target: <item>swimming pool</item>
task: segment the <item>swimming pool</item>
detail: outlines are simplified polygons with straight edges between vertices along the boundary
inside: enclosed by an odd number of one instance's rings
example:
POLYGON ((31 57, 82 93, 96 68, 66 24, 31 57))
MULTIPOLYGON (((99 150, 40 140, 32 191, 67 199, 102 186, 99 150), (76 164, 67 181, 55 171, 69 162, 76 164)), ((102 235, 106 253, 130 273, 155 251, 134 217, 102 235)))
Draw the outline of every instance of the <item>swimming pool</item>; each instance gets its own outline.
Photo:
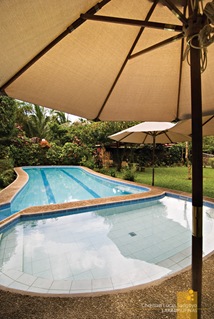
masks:
MULTIPOLYGON (((83 209, 74 210, 45 215, 23 216, 12 224, 2 230, 0 241, 0 283, 8 287, 35 292, 65 294, 113 290, 145 283, 155 280, 182 269, 191 264, 191 242, 192 208, 191 203, 188 199, 184 200, 169 194, 170 196, 161 197, 151 200, 141 200, 124 203, 111 204, 83 209)), ((207 254, 213 250, 214 222, 214 205, 204 206, 204 239, 203 254, 207 254)))
POLYGON ((3 209, 0 215, 0 219, 3 219, 8 216, 29 207, 36 206, 72 202, 89 199, 100 198, 133 194, 139 194, 143 192, 147 192, 149 189, 142 186, 129 185, 128 183, 111 180, 91 173, 80 167, 64 166, 51 167, 47 166, 43 167, 23 167, 23 170, 28 174, 29 178, 27 183, 19 192, 15 197, 10 204, 10 206, 3 209))

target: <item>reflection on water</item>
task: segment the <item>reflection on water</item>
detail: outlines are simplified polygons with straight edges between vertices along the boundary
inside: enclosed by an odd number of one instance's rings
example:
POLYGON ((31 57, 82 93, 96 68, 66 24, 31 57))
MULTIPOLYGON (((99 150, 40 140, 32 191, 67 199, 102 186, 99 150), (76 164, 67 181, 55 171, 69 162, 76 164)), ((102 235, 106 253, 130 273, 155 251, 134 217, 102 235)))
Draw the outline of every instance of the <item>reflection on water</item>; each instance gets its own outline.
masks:
POLYGON ((115 244, 123 255, 152 263, 159 262, 165 258, 167 252, 171 252, 172 255, 190 246, 191 232, 187 216, 187 209, 183 212, 182 205, 177 211, 174 205, 171 206, 169 202, 164 200, 160 200, 144 205, 140 204, 132 205, 128 210, 128 206, 124 211, 123 207, 110 209, 108 212, 104 211, 97 212, 97 215, 104 217, 106 224, 110 226, 108 236, 115 244), (133 232, 135 236, 130 236, 133 232), (180 214, 179 218, 176 214, 180 214))
MULTIPOLYGON (((53 279, 98 279, 121 275, 121 273, 132 277, 142 273, 151 277, 156 273, 166 274, 181 267, 177 258, 177 254, 185 259, 187 250, 191 245, 191 203, 167 197, 160 200, 133 205, 116 206, 83 213, 59 217, 34 219, 18 222, 12 227, 1 234, 0 241, 0 269, 5 272, 10 269, 19 270, 35 276, 53 279)), ((209 217, 214 213, 212 208, 205 208, 204 223, 205 245, 204 250, 206 254, 211 248, 210 243, 213 236, 213 218, 209 217)))

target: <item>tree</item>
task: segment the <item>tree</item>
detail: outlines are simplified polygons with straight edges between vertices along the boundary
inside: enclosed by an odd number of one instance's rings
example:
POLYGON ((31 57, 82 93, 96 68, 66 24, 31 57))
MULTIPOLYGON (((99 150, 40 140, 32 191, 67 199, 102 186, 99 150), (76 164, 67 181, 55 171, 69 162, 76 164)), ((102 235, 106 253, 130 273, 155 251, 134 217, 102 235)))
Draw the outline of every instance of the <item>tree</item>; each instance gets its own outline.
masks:
POLYGON ((67 114, 66 116, 66 113, 59 111, 51 110, 50 113, 51 117, 51 121, 53 122, 57 122, 57 124, 61 125, 60 124, 70 123, 70 119, 69 121, 67 114))
POLYGON ((34 113, 33 112, 33 105, 29 103, 17 101, 16 118, 16 125, 28 135, 28 123, 30 114, 34 113))
POLYGON ((214 136, 207 136, 203 138, 203 152, 205 153, 214 154, 214 136))
POLYGON ((0 139, 1 141, 5 140, 9 138, 14 134, 15 130, 16 107, 16 104, 14 100, 8 97, 2 96, 0 96, 0 139))
POLYGON ((16 104, 14 100, 8 97, 4 96, 0 96, 0 159, 4 159, 4 163, 6 161, 5 160, 8 156, 8 146, 10 145, 12 137, 15 135, 16 131, 15 127, 16 109, 16 104))
POLYGON ((47 116, 47 111, 45 108, 38 105, 33 105, 32 113, 28 116, 28 120, 26 124, 27 124, 26 131, 27 131, 26 134, 28 137, 33 137, 46 138, 48 133, 48 124, 50 120, 50 116, 48 114, 47 116))
POLYGON ((15 134, 15 124, 16 108, 16 104, 14 100, 8 97, 0 96, 0 189, 5 187, 13 181, 14 177, 13 164, 13 160, 9 156, 9 146, 12 138, 15 134))

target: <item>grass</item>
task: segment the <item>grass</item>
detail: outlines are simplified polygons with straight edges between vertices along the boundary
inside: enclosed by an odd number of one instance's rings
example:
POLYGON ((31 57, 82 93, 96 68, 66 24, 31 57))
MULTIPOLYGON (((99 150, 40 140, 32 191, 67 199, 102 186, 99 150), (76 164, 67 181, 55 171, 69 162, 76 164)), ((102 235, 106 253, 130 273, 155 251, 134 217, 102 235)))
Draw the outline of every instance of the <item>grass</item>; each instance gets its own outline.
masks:
MULTIPOLYGON (((155 186, 156 186, 192 193, 192 180, 188 178, 188 171, 187 167, 159 167, 155 169, 155 177, 154 182, 155 186)), ((214 169, 209 167, 203 169, 203 195, 209 197, 214 198, 214 169)), ((135 172, 135 182, 151 185, 152 181, 152 168, 146 168, 144 172, 135 172)), ((116 172, 116 177, 123 178, 125 172, 116 172)))

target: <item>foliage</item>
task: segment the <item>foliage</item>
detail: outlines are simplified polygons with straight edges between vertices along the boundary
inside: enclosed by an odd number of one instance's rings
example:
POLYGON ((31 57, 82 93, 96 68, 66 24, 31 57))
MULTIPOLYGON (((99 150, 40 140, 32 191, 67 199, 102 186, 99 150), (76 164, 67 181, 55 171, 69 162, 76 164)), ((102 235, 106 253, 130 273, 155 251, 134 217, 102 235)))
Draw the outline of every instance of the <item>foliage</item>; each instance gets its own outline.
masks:
MULTIPOLYGON (((103 162, 105 155, 99 153, 99 149, 105 150, 109 155, 109 163, 114 164, 119 172, 122 166, 122 162, 137 163, 139 167, 151 167, 153 146, 149 145, 141 146, 137 144, 125 144, 121 147, 112 140, 108 138, 108 136, 134 125, 139 122, 99 122, 89 121, 81 119, 77 122, 71 123, 65 113, 56 111, 52 111, 40 106, 14 100, 7 97, 0 97, 0 153, 1 159, 5 160, 9 157, 15 166, 32 165, 70 165, 83 165, 93 169, 102 168, 103 162), (44 138, 50 143, 50 148, 47 147, 43 148, 39 145, 40 138, 44 138), (33 141, 32 137, 36 137, 33 141)), ((169 146, 157 144, 155 151, 155 163, 156 167, 165 166, 165 167, 184 164, 185 146, 182 142, 178 144, 169 146)), ((214 154, 214 136, 204 138, 203 149, 204 153, 214 154)), ((125 174, 127 179, 133 180, 134 176, 128 170, 125 174)), ((109 169, 107 174, 111 174, 109 169)), ((115 175, 115 170, 111 173, 115 175)))
POLYGON ((113 141, 107 137, 117 132, 125 129, 138 123, 139 122, 123 122, 125 121, 117 122, 107 122, 103 121, 105 122, 92 122, 91 125, 91 132, 90 132, 92 141, 93 140, 98 142, 96 143, 102 145, 108 146, 106 145, 112 144, 113 141))
POLYGON ((100 168, 95 168, 95 171, 97 171, 102 174, 107 175, 111 175, 109 173, 109 169, 104 167, 100 168))
POLYGON ((81 147, 81 146, 74 143, 66 142, 62 149, 61 158, 61 160, 62 164, 67 165, 76 165, 80 164, 82 157, 86 155, 86 151, 85 148, 81 147))
POLYGON ((11 144, 10 147, 10 155, 14 162, 14 166, 18 166, 37 165, 45 165, 47 164, 46 157, 46 153, 47 149, 43 148, 38 144, 33 143, 31 140, 25 137, 18 137, 13 139, 11 144))
POLYGON ((0 188, 6 187, 9 184, 14 180, 15 176, 13 169, 13 160, 9 156, 9 148, 10 140, 14 135, 16 131, 15 126, 16 103, 13 99, 6 97, 0 96, 0 188))
POLYGON ((64 112, 52 110, 50 111, 51 117, 51 121, 54 122, 55 122, 60 125, 63 124, 68 123, 70 122, 67 115, 64 112))
POLYGON ((81 160, 80 165, 82 165, 91 169, 95 169, 96 167, 96 165, 94 157, 93 157, 89 155, 89 158, 85 157, 87 156, 83 156, 83 158, 81 160))
POLYGON ((7 158, 9 154, 9 145, 5 145, 0 143, 0 160, 3 159, 7 158))
POLYGON ((135 181, 135 169, 126 169, 124 170, 123 179, 130 181, 135 181))
MULTIPOLYGON (((125 160, 129 163, 138 163, 140 167, 148 167, 152 166, 152 160, 153 146, 148 144, 143 146, 134 146, 130 148, 121 148, 117 149, 117 153, 120 153, 120 155, 114 156, 114 159, 117 164, 119 168, 118 171, 120 171, 121 167, 121 161, 125 160)), ((155 166, 169 166, 177 164, 178 166, 182 161, 182 151, 183 145, 173 145, 169 147, 165 146, 166 145, 157 144, 155 150, 155 166)))
POLYGON ((212 168, 214 168, 214 158, 210 158, 209 161, 212 168))
POLYGON ((3 188, 7 186, 11 183, 12 183, 15 178, 15 173, 13 169, 13 161, 11 159, 7 157, 8 158, 0 159, 0 188, 3 188))
POLYGON ((46 138, 47 137, 48 129, 48 123, 51 117, 47 116, 47 112, 44 107, 38 106, 39 105, 34 105, 32 111, 33 112, 29 115, 27 125, 28 129, 27 136, 32 137, 46 138))
POLYGON ((15 173, 13 169, 10 169, 6 170, 0 174, 0 189, 6 187, 14 181, 16 175, 15 174, 15 173))
POLYGON ((207 136, 203 138, 203 152, 206 153, 210 154, 214 154, 214 136, 207 136))
POLYGON ((169 147, 163 147, 163 152, 166 154, 164 162, 165 161, 165 166, 170 166, 181 163, 183 160, 182 153, 183 155, 182 149, 183 151, 184 147, 183 143, 179 143, 181 144, 176 144, 169 147))
POLYGON ((72 140, 69 135, 69 127, 68 123, 64 124, 60 124, 56 122, 58 121, 50 121, 48 127, 47 139, 53 143, 54 143, 60 146, 64 145, 67 142, 71 142, 72 140))
POLYGON ((62 153, 62 147, 57 145, 56 143, 51 143, 51 147, 47 150, 46 155, 47 163, 50 165, 61 165, 62 163, 61 155, 62 153))
POLYGON ((0 96, 0 140, 10 137, 14 134, 15 128, 16 104, 14 100, 8 97, 2 96, 0 96))
POLYGON ((16 117, 16 126, 20 129, 24 131, 27 136, 29 135, 28 133, 29 129, 28 124, 30 116, 33 112, 33 105, 29 103, 21 102, 17 102, 16 117))
POLYGON ((12 169, 13 167, 13 160, 12 162, 11 158, 7 157, 8 158, 0 159, 0 173, 1 173, 8 169, 12 169))
POLYGON ((116 177, 116 173, 115 169, 109 169, 109 172, 110 176, 115 177, 116 177))
POLYGON ((81 142, 82 143, 87 145, 90 147, 94 147, 97 145, 103 145, 108 146, 106 145, 112 144, 113 141, 108 138, 108 136, 113 134, 120 130, 124 129, 131 126, 135 124, 137 122, 96 122, 84 121, 82 122, 76 122, 69 126, 69 128, 67 134, 66 133, 67 142, 72 141, 75 139, 73 138, 78 138, 81 142))

